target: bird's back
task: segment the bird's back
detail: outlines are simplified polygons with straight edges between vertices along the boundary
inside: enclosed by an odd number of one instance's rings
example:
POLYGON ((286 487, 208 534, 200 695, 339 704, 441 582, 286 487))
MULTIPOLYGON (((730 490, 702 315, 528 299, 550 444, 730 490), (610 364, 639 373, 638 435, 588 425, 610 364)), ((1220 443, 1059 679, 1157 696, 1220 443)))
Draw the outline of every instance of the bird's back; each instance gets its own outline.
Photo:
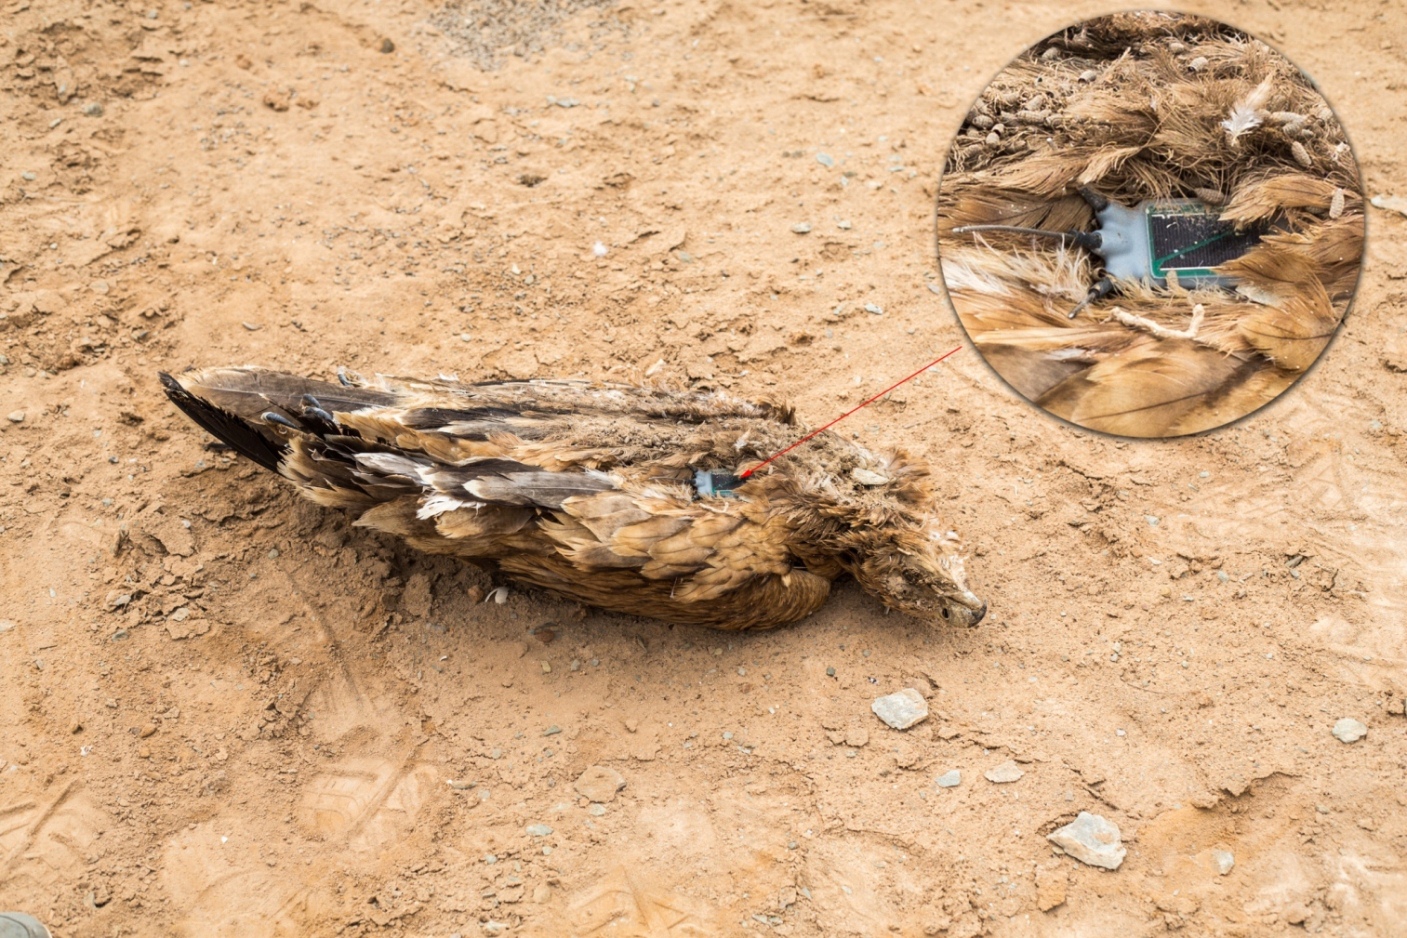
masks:
MULTIPOLYGON (((713 394, 569 381, 520 381, 471 384, 390 378, 334 383, 252 368, 216 368, 161 378, 171 399, 196 422, 249 458, 282 475, 319 503, 359 511, 358 524, 399 535, 418 548, 494 566, 517 578, 604 608, 678 621, 732 628, 768 627, 800 619, 820 606, 838 569, 815 561, 808 571, 787 544, 792 524, 774 503, 777 478, 747 480, 732 497, 703 497, 694 483, 697 470, 736 473, 789 443, 800 433, 788 408, 713 394)), ((818 442, 841 472, 862 463, 864 452, 830 436, 818 442)))

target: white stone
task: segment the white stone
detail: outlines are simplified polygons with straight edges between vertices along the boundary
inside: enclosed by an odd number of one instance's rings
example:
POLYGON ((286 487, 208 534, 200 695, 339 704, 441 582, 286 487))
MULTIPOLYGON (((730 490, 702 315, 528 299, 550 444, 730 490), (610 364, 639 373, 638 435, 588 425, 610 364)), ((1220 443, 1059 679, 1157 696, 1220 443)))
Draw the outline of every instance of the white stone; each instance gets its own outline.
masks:
POLYGON ((888 477, 869 469, 861 467, 855 467, 850 474, 859 484, 869 487, 884 485, 891 481, 888 477))
POLYGON ((1364 737, 1368 730, 1367 726, 1358 720, 1351 718, 1344 718, 1337 721, 1333 727, 1332 734, 1343 743, 1347 744, 1355 742, 1364 737))
POLYGON ((1048 835, 1048 840, 1060 847, 1069 855, 1086 864, 1112 870, 1119 868, 1126 855, 1126 850, 1120 843, 1120 832, 1117 826, 1101 816, 1081 811, 1074 821, 1048 835))
POLYGON ((938 777, 936 781, 937 786, 941 788, 948 788, 957 787, 961 781, 961 775, 960 770, 954 769, 938 777))
POLYGON ((1219 875, 1226 876, 1234 867, 1235 863, 1233 854, 1229 851, 1222 849, 1213 849, 1212 854, 1213 861, 1216 865, 1219 875))
POLYGON ((1020 769, 1013 760, 1008 760, 984 772, 984 777, 994 783, 1001 784, 1015 782, 1024 776, 1024 771, 1020 769))
POLYGON ((894 729, 906 730, 928 718, 929 712, 927 703, 917 690, 909 687, 898 692, 875 699, 872 704, 872 710, 881 720, 894 729))

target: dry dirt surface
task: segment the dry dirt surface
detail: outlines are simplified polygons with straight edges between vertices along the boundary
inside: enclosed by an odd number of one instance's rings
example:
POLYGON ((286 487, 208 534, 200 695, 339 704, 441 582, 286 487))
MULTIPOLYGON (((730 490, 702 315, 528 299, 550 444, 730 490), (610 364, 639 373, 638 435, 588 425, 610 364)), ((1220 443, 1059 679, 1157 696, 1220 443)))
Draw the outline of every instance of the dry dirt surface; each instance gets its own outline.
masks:
MULTIPOLYGON (((1373 207, 1363 286, 1343 332, 1297 389, 1246 421, 1202 438, 1129 444, 1067 427, 1019 400, 970 349, 842 425, 873 446, 908 446, 933 460, 990 616, 976 631, 941 631, 885 612, 850 584, 812 620, 776 633, 734 636, 599 613, 517 588, 477 602, 495 584, 481 573, 417 555, 299 500, 273 477, 218 451, 161 396, 156 370, 247 362, 293 370, 640 378, 790 397, 813 425, 961 341, 937 278, 931 218, 939 168, 970 100, 1021 47, 1101 8, 1092 4, 769 2, 487 4, 6 0, 0 15, 0 219, 0 429, 0 906, 30 910, 65 936, 506 935, 1295 935, 1389 936, 1407 929, 1407 486, 1405 218, 1373 207), (1083 810, 1117 823, 1128 854, 1112 873, 1063 857, 1045 837, 1083 810), (905 687, 924 695, 932 715, 901 733, 871 715, 872 699, 905 687), (1362 721, 1367 736, 1345 744, 1330 733, 1341 717, 1362 721), (983 774, 1010 760, 1024 775, 999 785, 983 774)), ((1405 10, 1400 4, 1255 2, 1193 6, 1269 40, 1316 77, 1355 141, 1369 196, 1404 196, 1405 10)))

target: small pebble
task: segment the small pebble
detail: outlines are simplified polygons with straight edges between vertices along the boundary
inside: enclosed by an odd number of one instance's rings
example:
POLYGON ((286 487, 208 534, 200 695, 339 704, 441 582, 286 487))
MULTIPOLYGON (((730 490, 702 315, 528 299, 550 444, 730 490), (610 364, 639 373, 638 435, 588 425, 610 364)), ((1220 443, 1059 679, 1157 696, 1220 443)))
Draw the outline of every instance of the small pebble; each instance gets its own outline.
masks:
POLYGON ((1358 720, 1351 718, 1344 718, 1337 721, 1333 727, 1332 734, 1343 743, 1347 744, 1355 742, 1364 737, 1368 731, 1367 726, 1358 720))
POLYGON ((936 778, 936 785, 941 788, 951 788, 959 786, 961 781, 961 774, 960 770, 952 770, 936 778))
POLYGON ((794 224, 791 228, 792 231, 797 234, 807 234, 812 230, 812 226, 808 223, 802 223, 794 224))
POLYGON ((1212 854, 1213 861, 1216 865, 1219 875, 1226 876, 1233 868, 1235 863, 1233 854, 1227 850, 1219 849, 1213 849, 1212 854))
POLYGON ((875 699, 872 704, 872 710, 881 720, 894 729, 906 730, 928 718, 929 712, 927 703, 917 690, 909 687, 898 692, 875 699))
POLYGON ((17 410, 8 414, 7 418, 10 422, 18 424, 23 422, 26 416, 25 412, 21 410, 17 410))
POLYGON ((1013 760, 1008 760, 984 772, 984 777, 993 783, 1002 784, 1015 782, 1024 776, 1024 771, 1020 769, 1013 760))
POLYGON ((1060 847, 1069 855, 1086 864, 1112 870, 1120 866, 1128 851, 1121 845, 1121 835, 1117 826, 1101 816, 1081 811, 1074 821, 1048 835, 1048 840, 1060 847))
POLYGON ((612 768, 596 765, 586 769, 574 784, 575 790, 582 796, 593 802, 606 803, 614 800, 618 792, 626 786, 626 781, 623 776, 612 768))
POLYGON ((94 117, 102 116, 104 112, 104 107, 99 103, 95 102, 91 102, 84 105, 81 110, 85 116, 94 117))
POLYGON ((538 823, 529 825, 525 828, 525 832, 531 836, 538 837, 543 837, 551 835, 554 831, 551 827, 545 824, 538 823))
POLYGON ((877 304, 871 303, 867 303, 864 307, 865 311, 875 315, 883 315, 883 308, 877 304))
POLYGON ((1407 216, 1407 198, 1391 195, 1375 195, 1370 199, 1370 203, 1375 207, 1382 209, 1396 211, 1407 216))
POLYGON ((816 160, 822 165, 828 168, 834 167, 835 163, 834 159, 826 153, 818 153, 816 156, 816 160))

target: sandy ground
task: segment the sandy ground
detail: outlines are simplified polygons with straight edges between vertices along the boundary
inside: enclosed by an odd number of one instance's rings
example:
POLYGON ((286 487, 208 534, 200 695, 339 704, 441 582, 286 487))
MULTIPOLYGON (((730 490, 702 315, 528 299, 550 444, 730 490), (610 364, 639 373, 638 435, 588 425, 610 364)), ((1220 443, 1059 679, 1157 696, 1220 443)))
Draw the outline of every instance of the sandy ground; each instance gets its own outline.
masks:
MULTIPOLYGON (((473 602, 486 576, 404 550, 297 499, 273 478, 218 452, 160 396, 156 369, 243 362, 305 370, 635 378, 657 362, 672 381, 791 397, 814 424, 961 341, 937 284, 930 209, 948 140, 978 89, 1021 47, 1102 6, 934 2, 624 3, 461 26, 429 3, 6 2, 0 26, 2 246, 0 430, 0 904, 42 914, 59 935, 1118 935, 1392 935, 1407 929, 1407 560, 1404 217, 1373 208, 1364 284, 1344 332, 1295 390, 1249 420, 1203 438, 1130 444, 1065 427, 1020 400, 969 350, 844 425, 871 445, 918 449, 940 467, 950 521, 972 545, 971 577, 993 612, 977 631, 946 632, 890 615, 849 584, 814 619, 778 633, 739 637, 598 613, 515 588, 503 604, 473 602), (1061 858, 1044 836, 1084 809, 1119 824, 1129 856, 1115 873, 1061 858), (929 698, 929 721, 900 734, 870 715, 872 698, 906 686, 929 698), (595 807, 574 786, 592 765, 619 771, 625 789, 595 807), (1346 746, 1330 734, 1342 716, 1366 723, 1367 737, 1346 746), (999 786, 982 773, 1009 759, 1026 774, 999 786), (1234 854, 1234 869, 1219 875, 1213 850, 1234 854)), ((1194 5, 1270 40, 1317 78, 1356 142, 1369 195, 1407 194, 1403 123, 1407 11, 1397 4, 1267 2, 1194 5)))

